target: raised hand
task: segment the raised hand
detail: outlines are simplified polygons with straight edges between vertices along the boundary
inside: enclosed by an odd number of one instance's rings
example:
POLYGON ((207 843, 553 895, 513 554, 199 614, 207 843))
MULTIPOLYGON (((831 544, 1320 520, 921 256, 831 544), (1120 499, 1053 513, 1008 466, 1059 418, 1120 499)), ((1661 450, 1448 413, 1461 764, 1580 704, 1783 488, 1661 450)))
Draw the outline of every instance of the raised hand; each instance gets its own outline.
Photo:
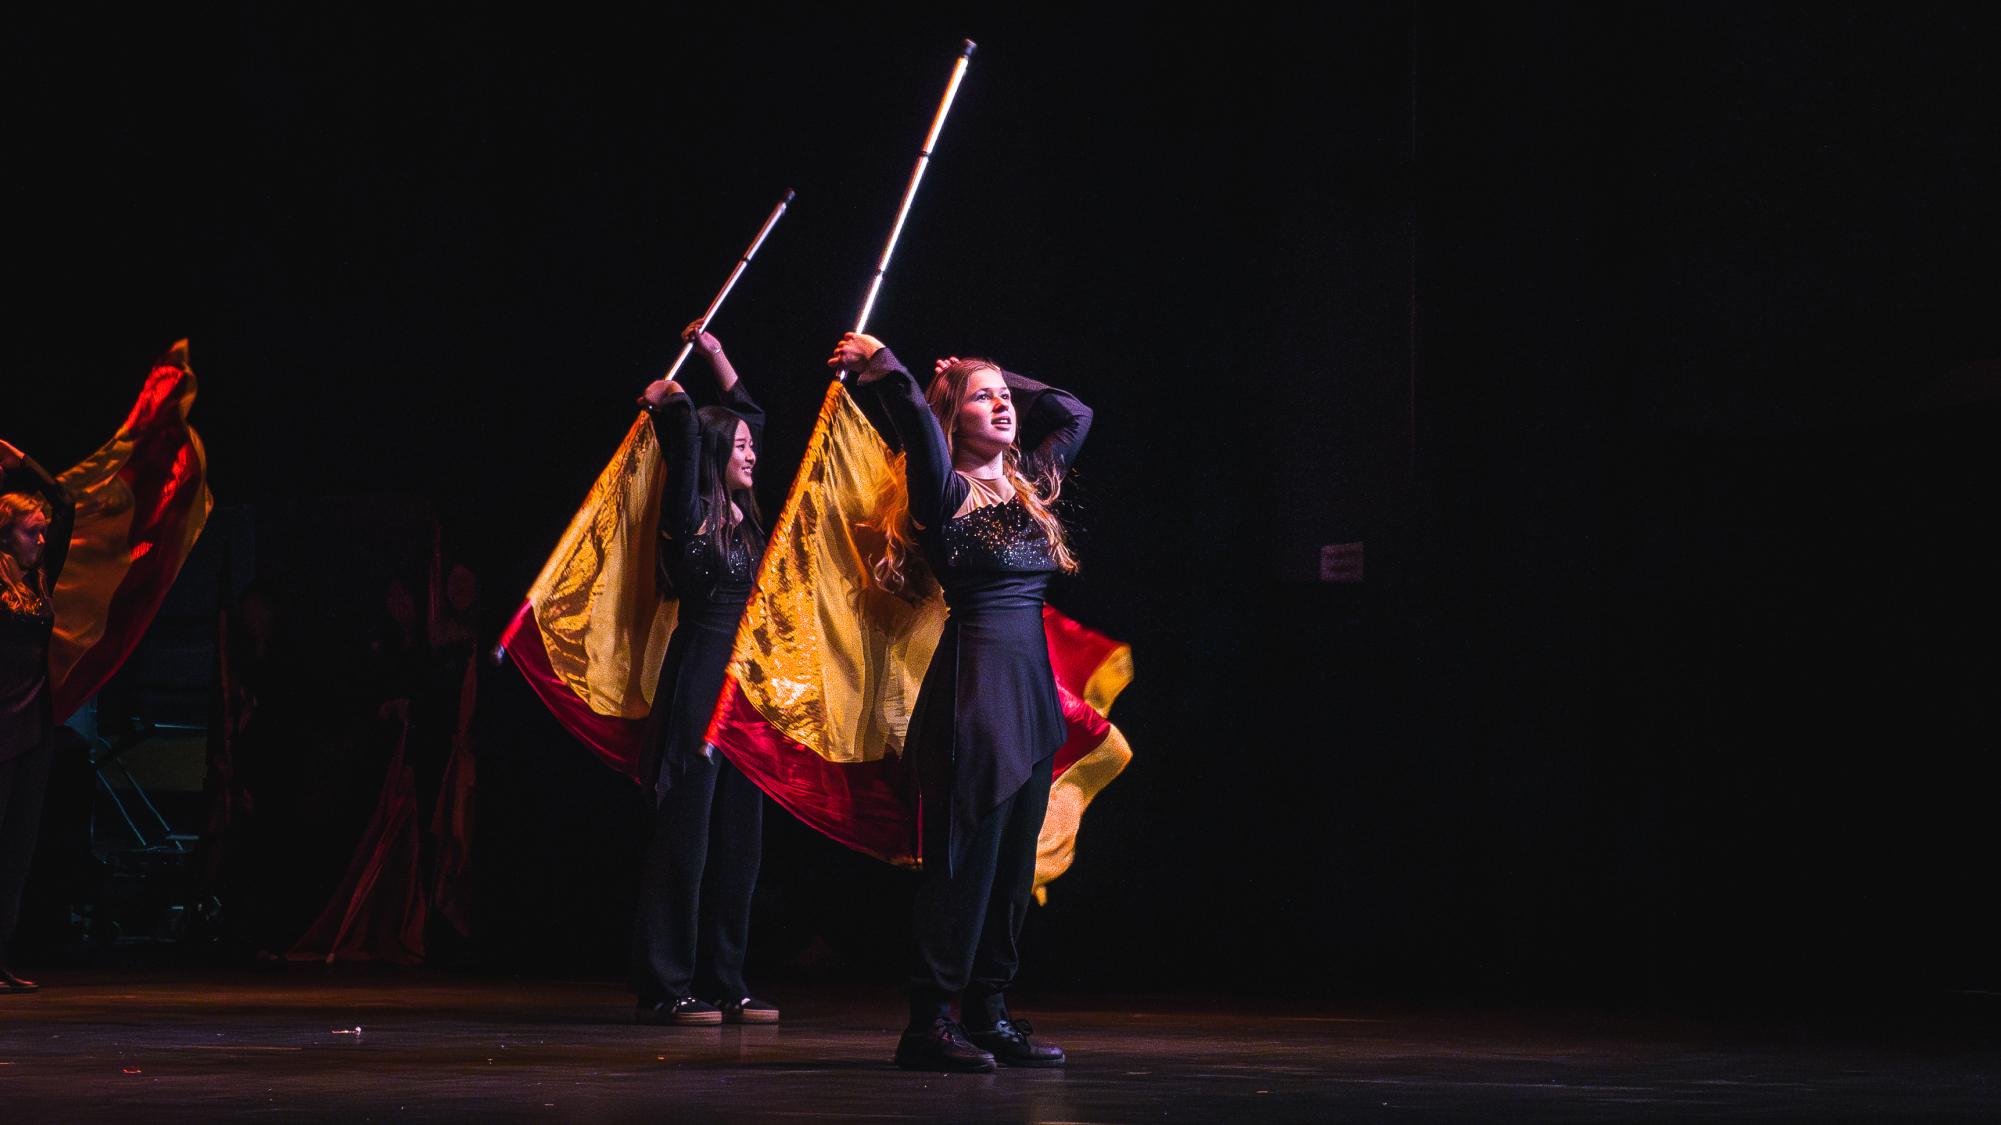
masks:
POLYGON ((641 406, 656 408, 663 405, 673 396, 685 393, 682 387, 675 381, 660 379, 649 384, 637 401, 641 406))
POLYGON ((837 371, 851 371, 863 369, 875 352, 884 346, 880 340, 868 335, 851 332, 844 334, 836 344, 826 365, 837 371))
POLYGON ((692 343, 698 351, 708 358, 714 358, 722 353, 722 346, 717 338, 705 331, 705 320, 698 319, 689 323, 679 337, 685 342, 692 343))

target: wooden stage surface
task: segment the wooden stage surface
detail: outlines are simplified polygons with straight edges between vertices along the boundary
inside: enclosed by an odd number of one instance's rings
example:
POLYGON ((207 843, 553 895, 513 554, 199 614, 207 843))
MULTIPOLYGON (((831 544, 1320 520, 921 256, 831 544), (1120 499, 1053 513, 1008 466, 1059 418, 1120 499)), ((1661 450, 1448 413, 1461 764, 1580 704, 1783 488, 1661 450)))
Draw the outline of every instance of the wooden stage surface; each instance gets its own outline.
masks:
POLYGON ((679 1029, 634 1026, 627 997, 612 984, 291 967, 259 971, 45 973, 42 993, 0 997, 0 1119, 10 1122, 290 1119, 397 1120, 1168 1122, 1779 1120, 2001 1120, 2001 1053, 1992 1034, 1928 1035, 1923 1027, 1832 1037, 1768 1022, 1762 1028, 1570 1013, 1236 1005, 1182 1000, 1048 1000, 1023 1014, 1072 1055, 1068 1069, 954 1076, 896 1071, 889 1063, 902 1005, 891 990, 806 990, 772 995, 786 1013, 780 1027, 679 1029))

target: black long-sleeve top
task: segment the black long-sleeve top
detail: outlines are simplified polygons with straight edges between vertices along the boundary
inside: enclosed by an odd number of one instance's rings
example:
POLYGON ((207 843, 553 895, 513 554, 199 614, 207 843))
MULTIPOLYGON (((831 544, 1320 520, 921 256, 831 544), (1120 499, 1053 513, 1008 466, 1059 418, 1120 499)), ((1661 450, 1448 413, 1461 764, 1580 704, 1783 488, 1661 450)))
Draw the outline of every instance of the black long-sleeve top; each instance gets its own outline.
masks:
MULTIPOLYGON (((759 559, 735 535, 718 544, 722 513, 711 513, 700 487, 702 440, 694 404, 686 394, 678 394, 651 411, 653 429, 662 447, 665 477, 660 512, 660 566, 678 601, 676 625, 663 662, 640 764, 641 777, 661 791, 672 784, 679 770, 701 753, 710 711, 721 689, 737 625, 751 589, 759 559)), ((740 417, 750 429, 754 448, 760 443, 765 415, 739 381, 723 397, 722 405, 740 417)))
MULTIPOLYGON (((702 444, 695 404, 686 393, 675 395, 650 412, 655 435, 662 449, 665 480, 661 503, 662 567, 680 601, 682 620, 689 620, 691 612, 699 616, 712 604, 728 621, 722 626, 732 630, 748 595, 756 561, 735 541, 723 544, 719 553, 712 541, 721 521, 712 519, 700 487, 702 444), (720 611, 734 605, 734 614, 720 611)), ((739 379, 723 396, 720 404, 741 418, 749 428, 754 449, 760 447, 766 416, 739 379)))
MULTIPOLYGON (((869 373, 882 372, 883 377, 869 384, 875 391, 880 415, 907 456, 906 471, 912 517, 917 526, 917 538, 931 557, 943 546, 943 531, 965 502, 972 485, 953 469, 951 451, 916 379, 886 346, 875 353, 868 366, 869 373)), ((1093 411, 1069 392, 1002 369, 1014 406, 1022 448, 1021 469, 1032 478, 1051 468, 1059 478, 1069 471, 1092 425, 1093 411)), ((934 569, 952 565, 950 558, 929 557, 934 569)))
MULTIPOLYGON (((915 533, 951 610, 915 707, 906 741, 926 793, 926 809, 949 808, 945 862, 956 869, 971 831, 991 810, 1017 790, 1038 764, 1061 748, 1066 732, 1042 626, 1043 595, 1057 566, 1049 539, 1018 498, 959 513, 972 487, 954 468, 943 432, 913 377, 886 347, 872 355, 866 372, 906 456, 906 478, 915 533)), ((1091 426, 1092 412, 1069 393, 1004 371, 1015 406, 1027 473, 1067 472, 1091 426)), ((939 858, 932 854, 935 826, 926 825, 927 863, 939 858)))
POLYGON ((0 761, 8 760, 40 745, 54 724, 49 678, 50 643, 54 624, 53 592, 69 551, 75 517, 75 505, 65 489, 34 460, 23 457, 21 464, 7 475, 8 491, 32 491, 43 497, 51 509, 42 558, 37 566, 21 578, 37 590, 36 605, 24 608, 0 604, 0 761))

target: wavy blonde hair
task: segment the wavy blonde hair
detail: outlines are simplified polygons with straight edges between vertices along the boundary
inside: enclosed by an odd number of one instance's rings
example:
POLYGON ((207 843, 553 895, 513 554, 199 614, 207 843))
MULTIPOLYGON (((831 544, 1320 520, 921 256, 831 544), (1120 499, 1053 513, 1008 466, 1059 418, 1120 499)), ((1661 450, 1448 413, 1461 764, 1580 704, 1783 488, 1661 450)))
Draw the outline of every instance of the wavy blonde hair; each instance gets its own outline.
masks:
MULTIPOLYGON (((0 548, 0 611, 26 616, 37 616, 45 612, 49 603, 48 591, 44 588, 40 570, 24 568, 5 548, 0 548)), ((48 504, 42 497, 21 493, 0 494, 0 542, 5 542, 20 521, 28 515, 38 513, 46 518, 52 515, 48 504)))
MULTIPOLYGON (((893 593, 903 593, 914 581, 910 559, 922 557, 915 544, 916 524, 910 513, 907 473, 899 471, 887 478, 879 505, 879 524, 884 534, 883 552, 871 568, 878 586, 893 593)), ((1012 444, 1002 453, 1003 474, 1030 517, 1040 526, 1049 542, 1052 558, 1063 573, 1074 573, 1079 569, 1061 522, 1052 509, 1061 492, 1062 476, 1059 467, 1053 464, 1036 467, 1033 474, 1023 471, 1021 449, 1012 444)), ((984 369, 1005 374, 998 365, 986 359, 965 358, 948 365, 928 386, 926 401, 943 432, 948 452, 954 448, 959 404, 971 375, 984 369)), ((1017 414, 1016 433, 1021 429, 1017 414)))

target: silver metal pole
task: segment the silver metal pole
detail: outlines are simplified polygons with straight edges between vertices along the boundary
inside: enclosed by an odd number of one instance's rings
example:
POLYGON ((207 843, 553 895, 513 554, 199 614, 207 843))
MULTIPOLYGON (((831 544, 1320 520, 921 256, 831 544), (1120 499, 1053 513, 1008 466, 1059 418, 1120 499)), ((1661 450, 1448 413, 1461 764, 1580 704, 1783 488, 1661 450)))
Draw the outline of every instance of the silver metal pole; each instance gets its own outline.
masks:
MULTIPOLYGON (((738 260, 728 277, 703 314, 699 322, 705 329, 735 285, 762 244, 795 197, 796 192, 788 190, 769 215, 744 253, 738 260)), ((691 339, 685 343, 663 378, 669 380, 673 379, 691 353, 694 343, 691 339)))
POLYGON ((858 334, 863 332, 884 279, 888 266, 932 153, 976 46, 973 40, 967 39, 963 44, 930 129, 922 146, 882 254, 871 278, 854 330, 858 334))

